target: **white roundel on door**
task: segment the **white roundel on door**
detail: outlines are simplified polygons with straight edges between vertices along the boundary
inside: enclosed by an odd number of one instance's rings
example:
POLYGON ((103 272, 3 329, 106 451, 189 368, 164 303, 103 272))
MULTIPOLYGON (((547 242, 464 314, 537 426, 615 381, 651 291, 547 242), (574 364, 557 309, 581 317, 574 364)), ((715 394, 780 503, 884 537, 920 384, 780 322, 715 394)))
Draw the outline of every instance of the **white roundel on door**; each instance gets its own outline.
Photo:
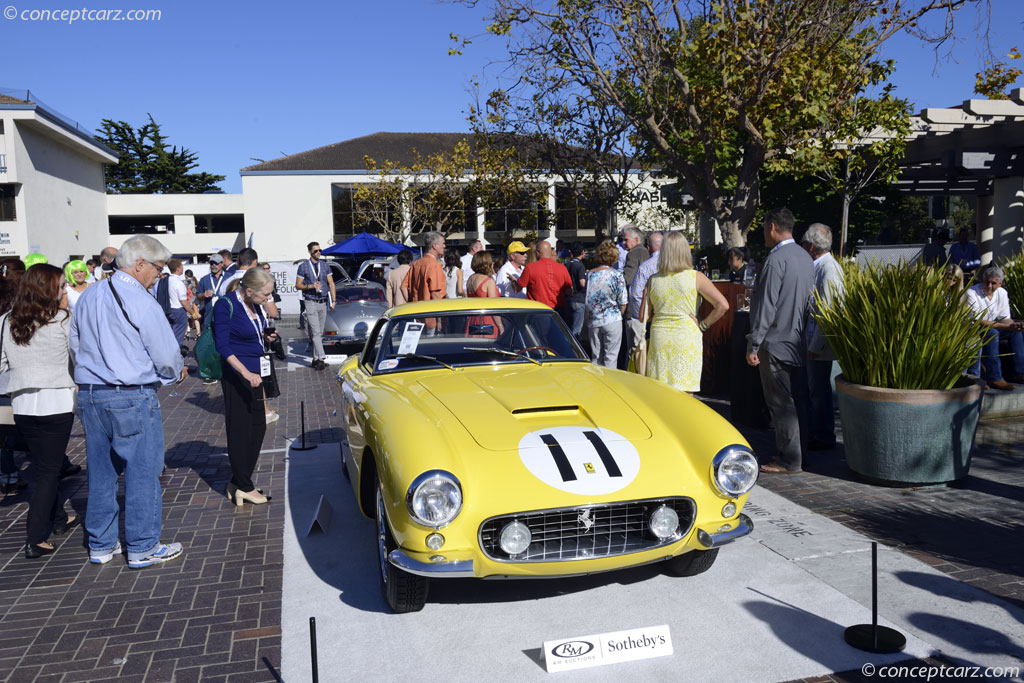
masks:
POLYGON ((637 450, 625 437, 606 429, 593 427, 567 427, 544 428, 524 435, 519 444, 519 454, 523 463, 532 474, 545 483, 565 492, 582 495, 601 495, 619 491, 633 481, 639 472, 640 460, 637 450))

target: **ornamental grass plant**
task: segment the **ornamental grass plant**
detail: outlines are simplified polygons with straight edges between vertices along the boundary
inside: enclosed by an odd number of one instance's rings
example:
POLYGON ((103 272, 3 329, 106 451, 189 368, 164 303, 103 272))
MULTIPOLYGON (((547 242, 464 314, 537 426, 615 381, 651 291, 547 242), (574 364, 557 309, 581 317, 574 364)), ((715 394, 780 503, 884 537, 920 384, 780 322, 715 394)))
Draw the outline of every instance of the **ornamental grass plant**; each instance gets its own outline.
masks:
POLYGON ((1024 269, 1024 252, 1019 252, 1002 263, 1005 277, 1003 286, 1008 294, 1013 318, 1018 320, 1024 317, 1024 269))
POLYGON ((815 316, 836 355, 844 377, 850 382, 874 387, 910 390, 951 389, 978 355, 985 327, 959 291, 951 290, 939 270, 927 266, 902 263, 895 265, 844 265, 844 293, 832 298, 831 304, 815 316))

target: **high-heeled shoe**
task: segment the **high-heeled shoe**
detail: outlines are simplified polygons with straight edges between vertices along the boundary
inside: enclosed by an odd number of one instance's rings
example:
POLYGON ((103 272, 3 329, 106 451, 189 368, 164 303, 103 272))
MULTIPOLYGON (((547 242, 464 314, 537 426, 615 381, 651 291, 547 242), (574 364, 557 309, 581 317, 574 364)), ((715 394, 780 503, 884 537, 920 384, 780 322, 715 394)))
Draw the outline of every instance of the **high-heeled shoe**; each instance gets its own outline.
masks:
POLYGON ((261 490, 255 489, 251 494, 240 490, 235 490, 235 502, 237 507, 242 507, 245 501, 258 505, 268 503, 273 497, 263 495, 261 490))
POLYGON ((24 550, 26 559, 35 559, 45 555, 48 555, 54 553, 56 549, 55 547, 47 547, 36 544, 26 543, 24 550))
POLYGON ((70 517, 64 524, 54 527, 53 533, 56 535, 62 535, 75 528, 81 524, 81 516, 70 517))

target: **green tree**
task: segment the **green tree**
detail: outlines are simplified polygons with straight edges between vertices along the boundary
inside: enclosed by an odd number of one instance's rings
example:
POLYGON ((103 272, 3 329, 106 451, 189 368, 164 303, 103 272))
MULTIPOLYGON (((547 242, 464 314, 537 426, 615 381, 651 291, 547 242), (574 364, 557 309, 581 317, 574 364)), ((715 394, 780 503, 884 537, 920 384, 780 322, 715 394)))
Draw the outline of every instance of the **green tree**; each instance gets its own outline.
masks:
MULTIPOLYGON (((883 82, 892 65, 877 58, 878 47, 898 32, 907 30, 939 42, 952 35, 954 12, 968 4, 984 5, 984 0, 581 0, 489 0, 494 11, 489 31, 507 39, 512 87, 529 91, 564 82, 623 117, 629 124, 629 138, 646 161, 681 179, 701 211, 717 219, 726 245, 742 244, 758 208, 760 172, 798 153, 844 137, 834 130, 836 114, 883 82), (927 36, 916 22, 927 14, 947 13, 941 33, 927 36)), ((864 133, 885 124, 868 120, 864 133)))
POLYGON ((199 165, 196 154, 185 147, 169 146, 166 138, 152 116, 148 114, 148 121, 137 129, 127 122, 104 119, 96 139, 119 153, 119 163, 106 166, 106 182, 107 192, 113 194, 200 193, 220 189, 217 184, 226 178, 222 175, 190 172, 199 165))
MULTIPOLYGON (((990 99, 1008 99, 1007 91, 1009 86, 1013 85, 1024 71, 1020 68, 1001 61, 990 61, 985 63, 985 68, 976 75, 975 93, 990 99)), ((1017 61, 1021 59, 1021 55, 1017 47, 1013 47, 1006 56, 1011 60, 1017 61)))
POLYGON ((466 227, 467 212, 474 211, 477 205, 496 207, 508 206, 524 194, 536 191, 535 175, 523 161, 516 147, 497 145, 483 136, 470 136, 457 142, 451 151, 424 156, 413 150, 413 162, 406 164, 364 157, 367 170, 378 177, 376 183, 359 185, 354 191, 355 213, 354 220, 358 225, 377 228, 388 240, 402 241, 414 234, 429 230, 436 230, 446 235, 466 227))

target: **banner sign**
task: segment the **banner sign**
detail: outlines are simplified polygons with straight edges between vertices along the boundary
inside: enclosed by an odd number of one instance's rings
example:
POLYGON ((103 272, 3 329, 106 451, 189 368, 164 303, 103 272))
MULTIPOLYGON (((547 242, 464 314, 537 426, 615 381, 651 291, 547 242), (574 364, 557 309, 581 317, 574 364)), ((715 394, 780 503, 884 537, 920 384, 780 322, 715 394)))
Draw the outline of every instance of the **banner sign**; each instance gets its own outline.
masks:
POLYGON ((671 655, 673 651, 669 629, 667 625, 651 627, 594 635, 547 641, 542 645, 546 668, 549 673, 671 655))

